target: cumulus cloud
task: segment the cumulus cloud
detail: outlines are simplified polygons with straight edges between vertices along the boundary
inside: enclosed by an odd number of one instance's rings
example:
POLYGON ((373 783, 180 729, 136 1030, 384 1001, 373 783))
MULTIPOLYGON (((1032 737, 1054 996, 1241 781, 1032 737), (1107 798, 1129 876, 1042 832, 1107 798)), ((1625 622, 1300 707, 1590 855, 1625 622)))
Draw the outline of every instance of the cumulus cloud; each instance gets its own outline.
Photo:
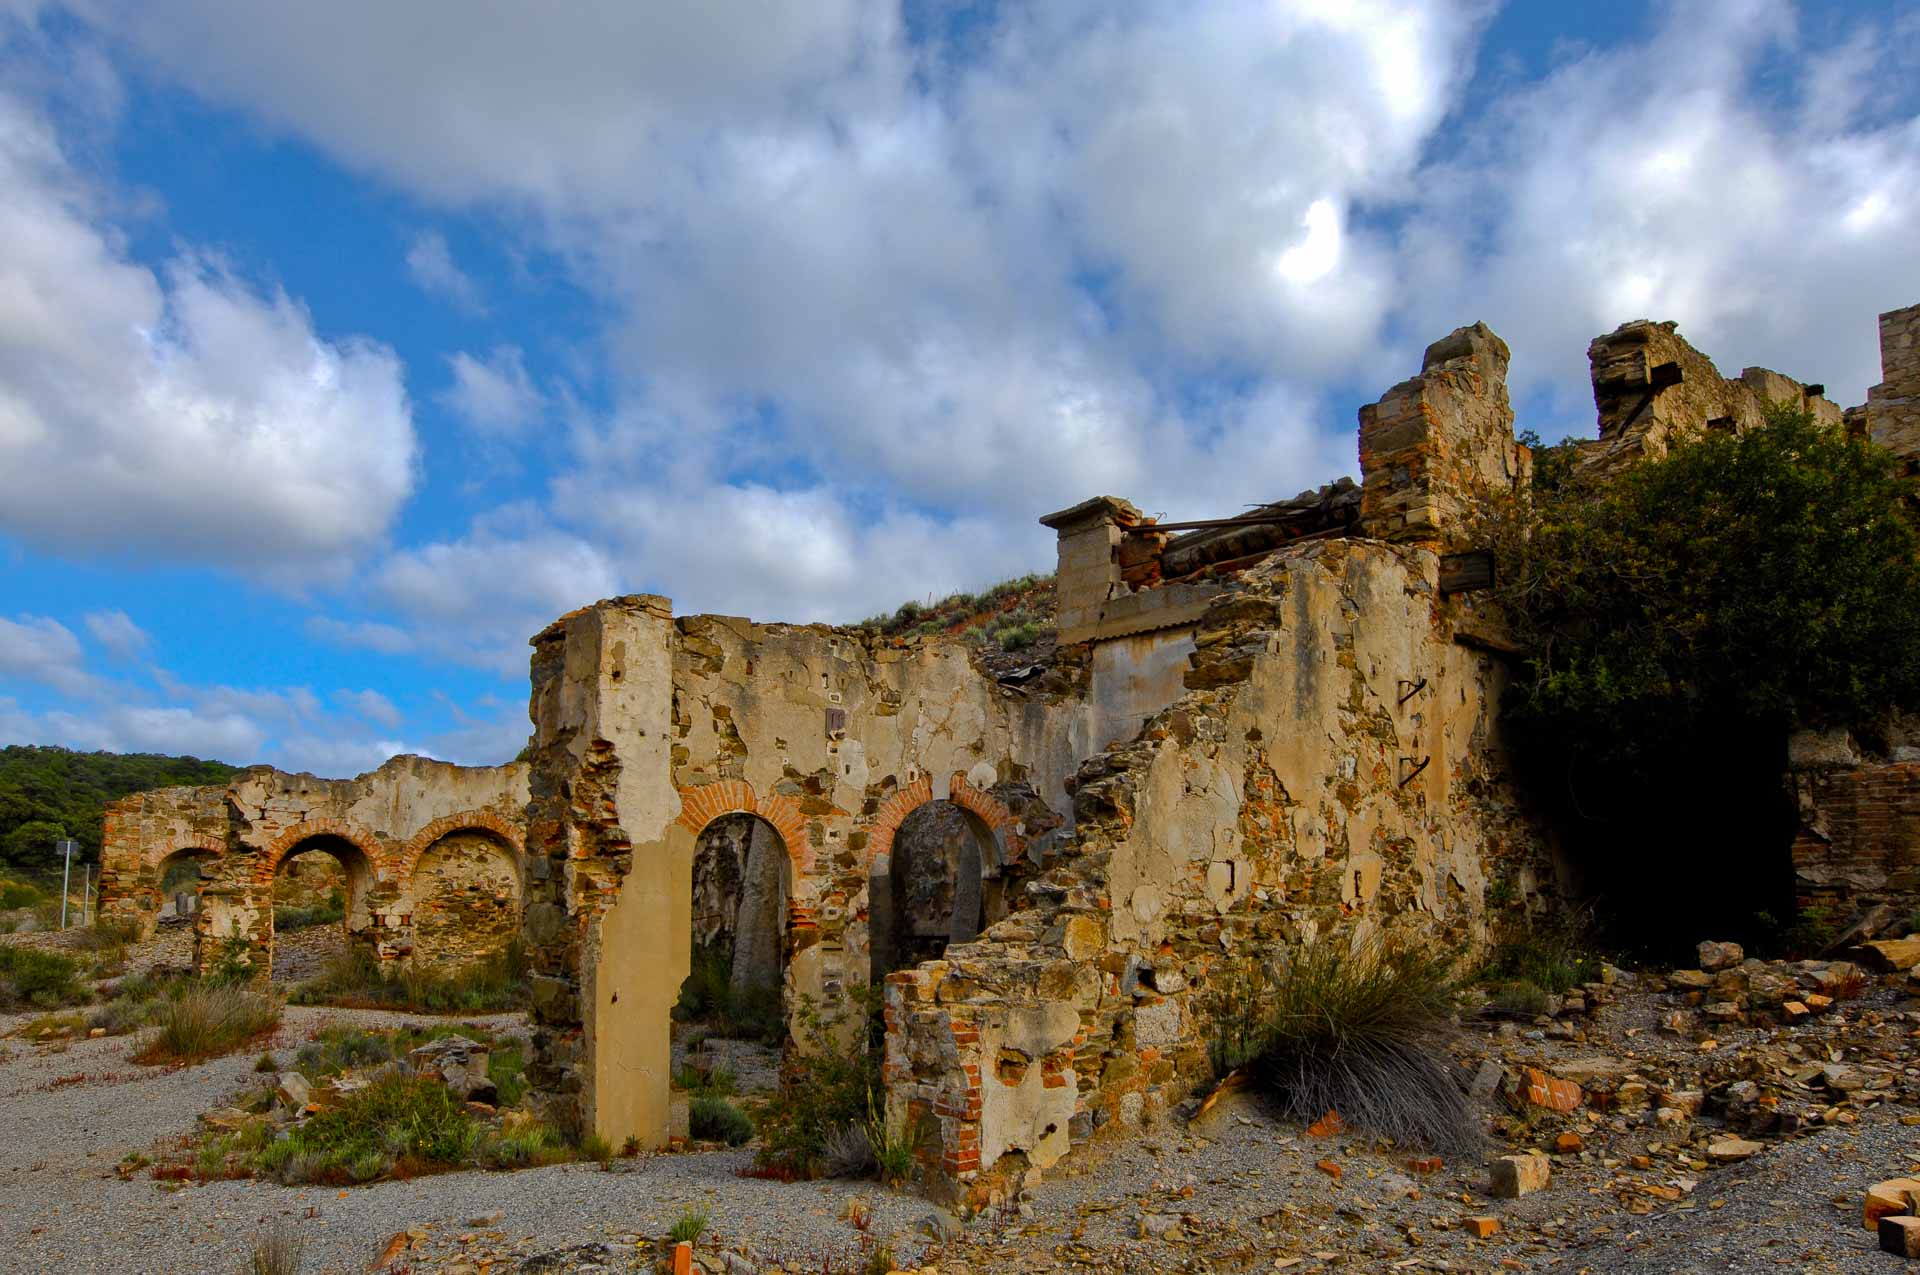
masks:
POLYGON ((84 671, 82 647, 73 632, 54 618, 22 614, 17 621, 0 618, 0 676, 69 694, 89 694, 94 686, 93 679, 84 671))
POLYGON ((117 609, 87 613, 84 617, 84 623, 96 642, 106 649, 111 656, 124 661, 136 659, 145 653, 151 643, 150 636, 123 611, 117 609))
POLYGON ((1920 185, 1920 127, 1911 98, 1866 95, 1866 87, 1912 82, 1897 62, 1912 48, 1866 22, 1835 47, 1808 47, 1785 0, 1723 0, 1716 4, 1672 7, 1643 43, 1584 54, 1493 104, 1471 147, 1432 174, 1428 199, 1410 226, 1408 270, 1420 277, 1426 330, 1483 317, 1515 346, 1514 374, 1523 390, 1557 391, 1560 423, 1583 433, 1593 429, 1584 355, 1588 339, 1633 318, 1678 319, 1683 334, 1729 373, 1760 364, 1828 385, 1830 396, 1854 404, 1879 377, 1875 314, 1920 298, 1920 205, 1906 194, 1920 185), (1694 38, 1703 26, 1721 34, 1707 42, 1694 38))
POLYGON ((390 350, 361 340, 323 341, 302 306, 279 291, 258 291, 208 257, 186 254, 158 273, 132 261, 46 120, 18 99, 0 100, 0 316, 0 530, 30 546, 60 554, 202 562, 266 573, 291 566, 334 569, 380 540, 413 487, 416 446, 399 364, 390 350))
POLYGON ((471 428, 483 434, 512 436, 530 424, 545 402, 527 371, 520 348, 503 344, 481 359, 462 350, 448 357, 453 383, 441 398, 471 428))
POLYGON ((336 700, 360 716, 391 729, 399 727, 403 716, 389 698, 372 688, 358 691, 343 690, 335 693, 336 700))
POLYGON ((486 308, 483 293, 479 286, 455 261, 444 235, 437 231, 423 231, 410 240, 404 260, 411 278, 424 292, 448 303, 458 310, 470 314, 481 314, 486 308))

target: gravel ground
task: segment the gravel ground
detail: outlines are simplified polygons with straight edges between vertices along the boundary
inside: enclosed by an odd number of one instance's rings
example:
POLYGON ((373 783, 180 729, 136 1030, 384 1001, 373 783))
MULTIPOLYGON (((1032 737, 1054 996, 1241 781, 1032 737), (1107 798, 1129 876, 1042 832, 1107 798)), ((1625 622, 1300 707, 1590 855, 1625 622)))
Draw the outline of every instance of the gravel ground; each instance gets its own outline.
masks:
MULTIPOLYGON (((916 1247, 903 1237, 930 1211, 925 1202, 858 1184, 781 1184, 735 1176, 753 1157, 745 1150, 617 1161, 614 1172, 577 1164, 506 1173, 466 1172, 342 1190, 241 1181, 172 1188, 141 1174, 123 1182, 113 1170, 123 1155, 193 1131, 199 1113, 228 1103, 251 1079, 255 1051, 173 1071, 130 1063, 138 1036, 74 1041, 64 1049, 0 1040, 0 1271, 113 1272, 122 1275, 244 1272, 254 1235, 277 1222, 293 1226, 306 1243, 305 1272, 362 1272, 398 1232, 424 1233, 408 1260, 416 1272, 454 1268, 483 1254, 516 1258, 589 1242, 609 1243, 618 1269, 628 1269, 641 1252, 636 1240, 657 1238, 691 1206, 710 1209, 710 1240, 816 1271, 829 1259, 842 1271, 861 1250, 862 1234, 842 1218, 856 1198, 870 1208, 872 1235, 902 1234, 902 1257, 916 1247)), ((275 1048, 292 1048, 324 1023, 400 1024, 414 1015, 290 1006, 275 1048)), ((463 1019, 510 1031, 519 1016, 463 1019)), ((0 1032, 11 1031, 27 1018, 0 1016, 0 1032)))

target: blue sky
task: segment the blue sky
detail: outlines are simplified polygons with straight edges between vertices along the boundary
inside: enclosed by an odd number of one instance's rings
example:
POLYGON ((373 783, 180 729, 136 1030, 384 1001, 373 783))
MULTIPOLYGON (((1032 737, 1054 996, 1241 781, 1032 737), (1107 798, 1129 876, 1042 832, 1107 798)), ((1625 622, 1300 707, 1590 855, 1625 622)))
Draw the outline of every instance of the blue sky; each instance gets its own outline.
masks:
POLYGON ((621 591, 665 592, 680 610, 841 621, 1052 563, 1038 514, 1107 491, 1175 516, 1212 516, 1353 472, 1354 410, 1415 370, 1423 344, 1479 318, 1511 343, 1518 423, 1551 438, 1592 430, 1586 341, 1633 317, 1672 318, 1728 372, 1757 363, 1823 382, 1850 404, 1877 378, 1874 314, 1920 300, 1920 17, 1914 5, 1749 0, 1573 5, 1321 0, 1165 4, 577 3, 559 9, 467 0, 264 7, 244 0, 0 0, 0 741, 173 751, 351 775, 402 749, 478 763, 510 758, 525 738, 525 638, 561 611, 621 591))

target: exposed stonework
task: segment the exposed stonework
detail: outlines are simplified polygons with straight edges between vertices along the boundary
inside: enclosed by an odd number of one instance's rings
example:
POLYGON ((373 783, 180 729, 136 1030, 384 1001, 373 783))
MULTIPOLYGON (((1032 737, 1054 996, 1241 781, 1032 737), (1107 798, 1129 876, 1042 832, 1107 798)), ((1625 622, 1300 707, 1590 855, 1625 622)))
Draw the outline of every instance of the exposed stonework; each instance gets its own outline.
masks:
POLYGON ((1467 951, 1486 939, 1489 890, 1521 907, 1553 889, 1548 856, 1508 785, 1491 717, 1503 674, 1496 659, 1451 642, 1433 554, 1363 541, 1328 541, 1284 550, 1250 573, 1203 618, 1181 696, 1131 740, 1083 763, 1074 782, 1075 837, 1027 890, 1035 905, 991 927, 982 939, 889 979, 886 1075, 891 1117, 932 1122, 943 1177, 992 1193, 1002 1157, 1043 1167, 1100 1129, 1138 1128, 1208 1078, 1207 1023, 1223 980, 1298 943, 1405 927, 1467 951))
POLYGON ((1360 461, 1363 478, 1360 518, 1362 535, 1434 548, 1465 548, 1474 510, 1494 492, 1510 490, 1528 480, 1529 451, 1515 440, 1506 380, 1510 354, 1507 345, 1484 324, 1460 328, 1426 349, 1421 375, 1392 388, 1378 402, 1360 409, 1360 461))
POLYGON ((1863 748, 1847 731, 1804 732, 1794 737, 1790 746, 1788 780, 1800 821, 1791 847, 1796 887, 1801 904, 1821 903, 1849 915, 1871 905, 1886 904, 1903 916, 1920 907, 1920 734, 1913 723, 1895 717, 1874 749, 1863 748))
POLYGON ((222 785, 154 790, 109 805, 105 817, 101 872, 101 916, 150 931, 162 904, 160 888, 171 866, 189 857, 201 862, 196 942, 198 964, 220 957, 247 960, 262 974, 271 968, 274 888, 289 860, 319 850, 338 860, 345 879, 347 932, 383 958, 452 966, 497 951, 519 929, 519 851, 526 794, 526 767, 469 768, 406 755, 352 780, 329 780, 256 766, 222 785))
POLYGON ((1637 320, 1591 342, 1588 353, 1599 424, 1599 440, 1582 444, 1583 459, 1603 474, 1613 473, 1640 458, 1664 456, 1674 438, 1712 428, 1741 432, 1760 424, 1766 405, 1779 400, 1805 407, 1824 423, 1841 424, 1840 407, 1796 380, 1763 368, 1746 368, 1736 380, 1722 377, 1711 360, 1679 336, 1676 323, 1637 320))
POLYGON ((1879 336, 1883 381, 1870 389, 1865 411, 1868 437, 1906 460, 1909 472, 1920 474, 1920 304, 1879 315, 1879 336))

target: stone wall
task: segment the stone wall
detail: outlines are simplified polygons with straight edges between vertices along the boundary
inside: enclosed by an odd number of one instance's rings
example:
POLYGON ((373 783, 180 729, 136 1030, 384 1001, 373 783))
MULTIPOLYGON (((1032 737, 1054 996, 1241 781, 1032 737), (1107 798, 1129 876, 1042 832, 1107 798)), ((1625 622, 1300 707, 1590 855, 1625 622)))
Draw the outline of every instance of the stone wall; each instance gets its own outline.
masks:
POLYGON ((1438 548, 1467 548, 1475 511, 1495 492, 1510 491, 1528 481, 1529 451, 1515 440, 1506 378, 1510 355, 1507 345, 1482 323, 1460 328, 1426 349, 1421 374, 1392 388, 1376 403, 1360 408, 1359 449, 1362 483, 1360 533, 1371 537, 1438 548))
POLYGON ((1432 553, 1367 541, 1329 541, 1287 549, 1249 573, 1203 617, 1181 695, 1134 738, 1085 762, 1074 779, 1075 838, 1027 889, 1034 905, 991 927, 982 939, 888 980, 886 1076, 890 1119, 927 1122, 939 1174, 982 1204, 1029 1166, 1045 1167, 1100 1130, 1138 1129, 1209 1078, 1208 1027, 1224 983, 1304 942, 1349 942, 1400 929, 1468 953, 1488 938, 1490 895, 1518 908, 1546 907, 1557 886, 1543 836, 1525 817, 1508 779, 1492 714, 1504 673, 1497 657, 1454 643, 1432 553))
POLYGON ((1920 304, 1879 315, 1879 336, 1883 382, 1870 389, 1866 411, 1868 437, 1907 460, 1909 472, 1920 474, 1920 304))
POLYGON ((1764 408, 1773 401, 1786 401, 1810 410, 1818 420, 1838 426, 1843 418, 1840 407, 1796 380, 1762 368, 1746 368, 1737 379, 1722 378, 1711 360, 1681 337, 1674 322, 1631 321, 1590 343, 1588 354, 1599 424, 1599 439, 1582 445, 1583 460, 1602 475, 1614 473, 1640 458, 1664 456, 1674 438, 1709 429, 1746 430, 1762 422, 1764 408))
POLYGON ((1821 904, 1845 914, 1842 921, 1875 904, 1888 904, 1903 916, 1920 907, 1920 742, 1910 724, 1895 717, 1873 749, 1865 749, 1846 731, 1802 732, 1790 742, 1788 784, 1795 800, 1799 825, 1791 848, 1799 905, 1821 904))
POLYGON ((352 780, 331 780, 255 766, 222 785, 154 790, 110 804, 105 814, 101 874, 101 916, 149 933, 161 908, 160 885, 170 866, 190 857, 201 862, 201 907, 196 916, 196 960, 203 965, 220 952, 252 963, 262 975, 271 969, 273 892, 283 864, 298 856, 322 852, 338 860, 346 878, 348 933, 382 959, 456 965, 496 950, 519 927, 519 852, 527 773, 525 765, 472 768, 404 755, 352 780))

